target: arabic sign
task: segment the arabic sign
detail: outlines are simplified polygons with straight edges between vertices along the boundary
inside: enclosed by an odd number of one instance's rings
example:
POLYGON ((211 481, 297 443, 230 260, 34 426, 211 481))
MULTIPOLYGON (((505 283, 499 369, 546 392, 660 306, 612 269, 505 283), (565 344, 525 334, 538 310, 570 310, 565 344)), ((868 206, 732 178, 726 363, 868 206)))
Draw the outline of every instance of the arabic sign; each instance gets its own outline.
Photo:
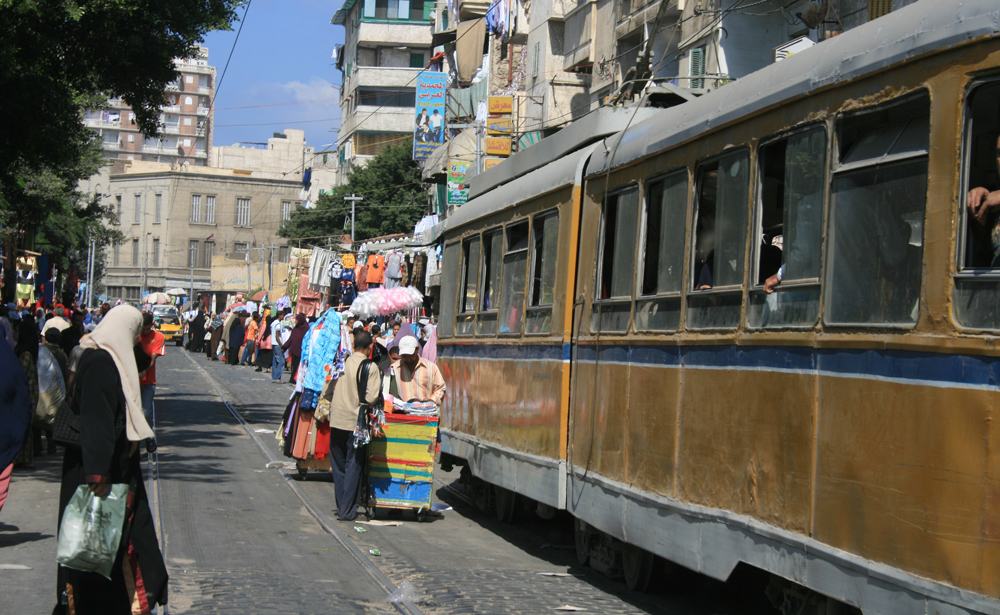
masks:
POLYGON ((493 114, 511 114, 513 106, 513 98, 510 96, 492 96, 488 98, 488 113, 493 114))
POLYGON ((494 155, 509 156, 511 153, 511 139, 508 137, 486 137, 486 153, 489 155, 494 155))
POLYGON ((416 118, 414 130, 414 140, 413 159, 418 160, 424 160, 432 153, 434 149, 445 141, 445 111, 447 78, 445 73, 425 71, 418 74, 416 88, 416 118))
POLYGON ((505 159, 502 158, 484 158, 484 170, 488 170, 492 168, 497 165, 505 159))
POLYGON ((512 133, 513 128, 512 119, 509 117, 498 118, 490 117, 486 121, 487 133, 491 135, 508 135, 512 133))
POLYGON ((447 204, 458 206, 465 204, 468 200, 469 192, 469 188, 466 180, 468 171, 471 166, 470 162, 458 160, 449 160, 447 179, 447 204))

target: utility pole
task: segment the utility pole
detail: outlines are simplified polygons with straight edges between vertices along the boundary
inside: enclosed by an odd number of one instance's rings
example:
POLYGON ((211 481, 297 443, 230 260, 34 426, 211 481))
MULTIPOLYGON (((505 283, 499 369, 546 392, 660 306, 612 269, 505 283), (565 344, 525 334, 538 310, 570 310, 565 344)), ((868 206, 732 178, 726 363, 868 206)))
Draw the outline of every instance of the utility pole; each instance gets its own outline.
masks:
POLYGON ((192 304, 192 309, 194 306, 194 299, 193 277, 194 259, 195 261, 194 253, 195 247, 190 245, 189 250, 189 256, 190 278, 190 296, 189 298, 192 304))
POLYGON ((351 228, 352 250, 355 239, 355 206, 357 201, 364 201, 363 197, 358 197, 353 194, 349 197, 344 197, 343 201, 351 201, 351 228))

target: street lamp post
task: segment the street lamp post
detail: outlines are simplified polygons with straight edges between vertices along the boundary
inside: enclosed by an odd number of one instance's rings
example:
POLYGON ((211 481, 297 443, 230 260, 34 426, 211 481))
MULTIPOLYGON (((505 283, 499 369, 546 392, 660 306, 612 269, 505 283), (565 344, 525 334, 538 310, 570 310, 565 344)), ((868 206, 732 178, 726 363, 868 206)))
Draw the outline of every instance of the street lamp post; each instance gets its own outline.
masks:
POLYGON ((351 201, 351 229, 352 249, 355 239, 355 208, 356 202, 364 200, 363 197, 358 197, 353 194, 349 197, 344 197, 343 200, 346 201, 351 201))

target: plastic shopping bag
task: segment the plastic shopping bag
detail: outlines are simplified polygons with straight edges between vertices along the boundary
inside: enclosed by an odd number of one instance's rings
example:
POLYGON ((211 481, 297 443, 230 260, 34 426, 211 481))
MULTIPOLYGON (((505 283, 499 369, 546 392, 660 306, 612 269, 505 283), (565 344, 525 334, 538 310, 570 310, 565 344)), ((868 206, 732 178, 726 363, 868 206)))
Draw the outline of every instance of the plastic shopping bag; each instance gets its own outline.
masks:
POLYGON ((45 345, 39 345, 37 368, 39 396, 35 411, 35 426, 44 429, 51 429, 55 421, 55 417, 58 407, 64 403, 66 390, 60 369, 53 355, 45 345))
POLYGON ((79 486, 65 509, 59 532, 57 547, 57 562, 66 567, 85 572, 96 572, 110 580, 123 530, 128 489, 128 484, 113 484, 108 495, 102 498, 94 495, 86 485, 79 486))

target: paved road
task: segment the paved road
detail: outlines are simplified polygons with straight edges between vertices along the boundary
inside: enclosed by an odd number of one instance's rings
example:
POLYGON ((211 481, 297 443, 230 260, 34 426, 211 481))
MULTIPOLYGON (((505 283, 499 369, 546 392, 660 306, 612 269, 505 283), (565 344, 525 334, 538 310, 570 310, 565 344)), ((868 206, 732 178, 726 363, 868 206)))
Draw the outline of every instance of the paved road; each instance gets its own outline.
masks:
MULTIPOLYGON (((386 601, 388 587, 408 581, 418 593, 418 608, 429 615, 449 613, 546 613, 567 605, 593 613, 664 613, 689 615, 769 613, 735 584, 720 584, 685 572, 662 580, 654 593, 640 594, 575 563, 571 526, 563 516, 547 522, 530 515, 518 524, 506 525, 470 506, 455 473, 437 472, 435 500, 455 507, 441 518, 418 524, 411 514, 383 519, 400 525, 367 525, 365 534, 354 531, 354 524, 331 523, 326 530, 288 484, 293 482, 304 499, 318 514, 333 517, 333 486, 328 473, 311 472, 305 480, 289 481, 281 469, 269 469, 261 444, 282 461, 272 434, 255 431, 277 429, 291 386, 271 384, 269 375, 248 368, 227 366, 171 347, 158 363, 157 419, 159 508, 166 558, 171 577, 169 613, 396 613, 386 601), (376 568, 374 573, 351 554, 352 549, 376 568), (236 420, 223 400, 238 412, 247 426, 236 420), (368 556, 368 549, 380 549, 381 557, 368 556)), ((22 615, 50 613, 54 586, 55 526, 60 459, 44 456, 36 459, 36 468, 16 474, 7 505, 0 515, 0 588, 21 587, 0 599, 0 614, 22 615)))

